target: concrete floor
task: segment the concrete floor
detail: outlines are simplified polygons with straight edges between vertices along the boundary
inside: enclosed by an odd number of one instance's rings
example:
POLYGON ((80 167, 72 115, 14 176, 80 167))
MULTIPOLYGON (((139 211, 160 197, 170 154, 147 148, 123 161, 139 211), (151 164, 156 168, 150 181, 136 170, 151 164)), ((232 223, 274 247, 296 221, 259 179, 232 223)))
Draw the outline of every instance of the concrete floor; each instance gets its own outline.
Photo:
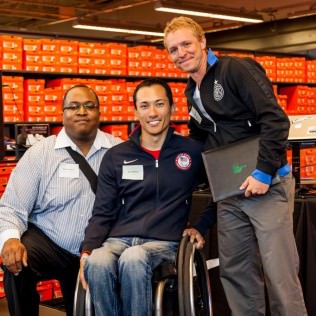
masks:
MULTIPOLYGON (((59 310, 44 306, 41 305, 40 307, 40 311, 39 315, 42 316, 64 316, 67 314, 64 312, 59 310)), ((0 301, 0 316, 9 316, 8 310, 7 307, 7 303, 5 298, 1 298, 0 301)))

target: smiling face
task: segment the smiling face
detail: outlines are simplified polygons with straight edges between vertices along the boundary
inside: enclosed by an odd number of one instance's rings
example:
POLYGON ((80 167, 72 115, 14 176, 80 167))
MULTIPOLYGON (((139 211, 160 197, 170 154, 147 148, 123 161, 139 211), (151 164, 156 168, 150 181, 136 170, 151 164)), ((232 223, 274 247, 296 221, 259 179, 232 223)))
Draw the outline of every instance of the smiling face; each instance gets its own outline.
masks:
POLYGON ((182 27, 166 34, 165 39, 165 45, 169 54, 170 58, 176 66, 176 67, 185 72, 193 76, 203 73, 204 74, 206 70, 207 57, 206 50, 206 41, 204 36, 200 39, 194 34, 193 30, 187 27, 182 27))
POLYGON ((79 86, 71 89, 67 94, 66 98, 64 102, 63 123, 67 134, 74 142, 78 141, 82 141, 94 139, 96 134, 99 123, 99 119, 100 115, 98 103, 97 99, 93 91, 86 87, 79 86), (83 104, 90 104, 86 102, 92 102, 98 106, 94 108, 88 108, 82 105, 78 108, 67 108, 67 106, 73 104, 73 102, 83 104))
POLYGON ((142 135, 141 137, 143 145, 144 143, 149 144, 153 138, 159 138, 163 141, 164 140, 169 126, 171 115, 173 111, 173 105, 171 105, 167 96, 166 91, 163 86, 157 84, 149 86, 144 86, 139 89, 136 94, 136 108, 135 112, 136 116, 140 123, 142 130, 142 135))

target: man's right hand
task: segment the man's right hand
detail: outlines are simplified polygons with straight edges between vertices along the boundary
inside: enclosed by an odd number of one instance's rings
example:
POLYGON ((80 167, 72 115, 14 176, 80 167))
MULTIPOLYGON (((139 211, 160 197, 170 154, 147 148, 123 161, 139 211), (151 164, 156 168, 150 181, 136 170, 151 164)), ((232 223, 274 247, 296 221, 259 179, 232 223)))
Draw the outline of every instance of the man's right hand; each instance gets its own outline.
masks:
POLYGON ((79 274, 80 276, 80 280, 82 284, 82 286, 86 291, 88 286, 84 276, 84 269, 85 261, 89 255, 88 254, 84 254, 81 256, 80 263, 80 270, 79 274))
POLYGON ((8 270, 9 271, 16 275, 18 275, 21 271, 23 266, 26 267, 27 265, 27 251, 25 247, 21 242, 19 239, 11 238, 6 241, 3 246, 1 254, 3 265, 5 265, 8 270))

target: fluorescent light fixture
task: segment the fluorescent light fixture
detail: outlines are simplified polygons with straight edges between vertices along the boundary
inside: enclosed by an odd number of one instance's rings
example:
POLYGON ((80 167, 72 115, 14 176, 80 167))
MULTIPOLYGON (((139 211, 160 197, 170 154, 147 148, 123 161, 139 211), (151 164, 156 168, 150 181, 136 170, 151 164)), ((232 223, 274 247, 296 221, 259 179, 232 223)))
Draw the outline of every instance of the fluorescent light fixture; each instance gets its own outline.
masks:
POLYGON ((114 32, 131 34, 140 35, 146 35, 150 36, 163 37, 165 33, 161 32, 158 32, 142 30, 138 30, 130 28, 125 28, 106 26, 94 25, 90 25, 82 22, 78 22, 78 23, 73 25, 72 27, 74 28, 81 29, 98 31, 109 32, 114 32))
POLYGON ((159 38, 155 39, 151 39, 150 42, 152 43, 156 43, 163 42, 164 39, 162 38, 159 38))
POLYGON ((223 31, 228 30, 237 29, 243 27, 240 25, 236 26, 233 26, 225 27, 210 29, 205 31, 205 33, 210 33, 223 31))
POLYGON ((288 16, 289 19, 292 19, 304 17, 315 15, 316 15, 316 10, 314 9, 310 9, 312 10, 300 11, 296 12, 288 16))
POLYGON ((220 26, 216 26, 209 28, 204 28, 204 32, 206 33, 210 33, 222 31, 226 30, 235 29, 242 27, 242 24, 240 23, 231 23, 229 24, 224 24, 220 26))
POLYGON ((180 5, 172 4, 173 5, 162 4, 158 2, 155 7, 155 11, 165 12, 183 15, 189 15, 202 17, 206 17, 216 19, 230 20, 235 21, 251 23, 260 23, 264 21, 260 16, 254 15, 246 15, 237 13, 219 12, 217 10, 213 12, 208 12, 207 8, 200 10, 194 7, 182 4, 180 7, 180 5))

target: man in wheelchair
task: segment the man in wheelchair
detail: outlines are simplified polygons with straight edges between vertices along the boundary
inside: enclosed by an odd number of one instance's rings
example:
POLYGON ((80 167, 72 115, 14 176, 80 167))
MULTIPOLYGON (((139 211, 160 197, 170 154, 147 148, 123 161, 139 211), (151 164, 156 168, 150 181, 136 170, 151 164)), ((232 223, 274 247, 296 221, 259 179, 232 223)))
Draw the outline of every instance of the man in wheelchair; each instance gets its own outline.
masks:
POLYGON ((85 289, 88 284, 96 315, 102 316, 129 315, 141 316, 152 315, 152 280, 153 270, 164 261, 174 262, 179 242, 183 234, 189 235, 192 242, 197 241, 196 248, 203 248, 204 240, 202 236, 215 219, 214 205, 210 203, 208 208, 201 215, 196 225, 186 229, 193 190, 197 184, 202 167, 201 144, 191 139, 176 134, 170 124, 171 116, 174 110, 174 104, 171 90, 167 83, 159 79, 154 78, 145 80, 136 87, 133 97, 135 112, 140 125, 135 128, 128 141, 114 147, 107 152, 102 161, 98 178, 98 187, 92 216, 89 221, 81 247, 80 279, 85 289))

